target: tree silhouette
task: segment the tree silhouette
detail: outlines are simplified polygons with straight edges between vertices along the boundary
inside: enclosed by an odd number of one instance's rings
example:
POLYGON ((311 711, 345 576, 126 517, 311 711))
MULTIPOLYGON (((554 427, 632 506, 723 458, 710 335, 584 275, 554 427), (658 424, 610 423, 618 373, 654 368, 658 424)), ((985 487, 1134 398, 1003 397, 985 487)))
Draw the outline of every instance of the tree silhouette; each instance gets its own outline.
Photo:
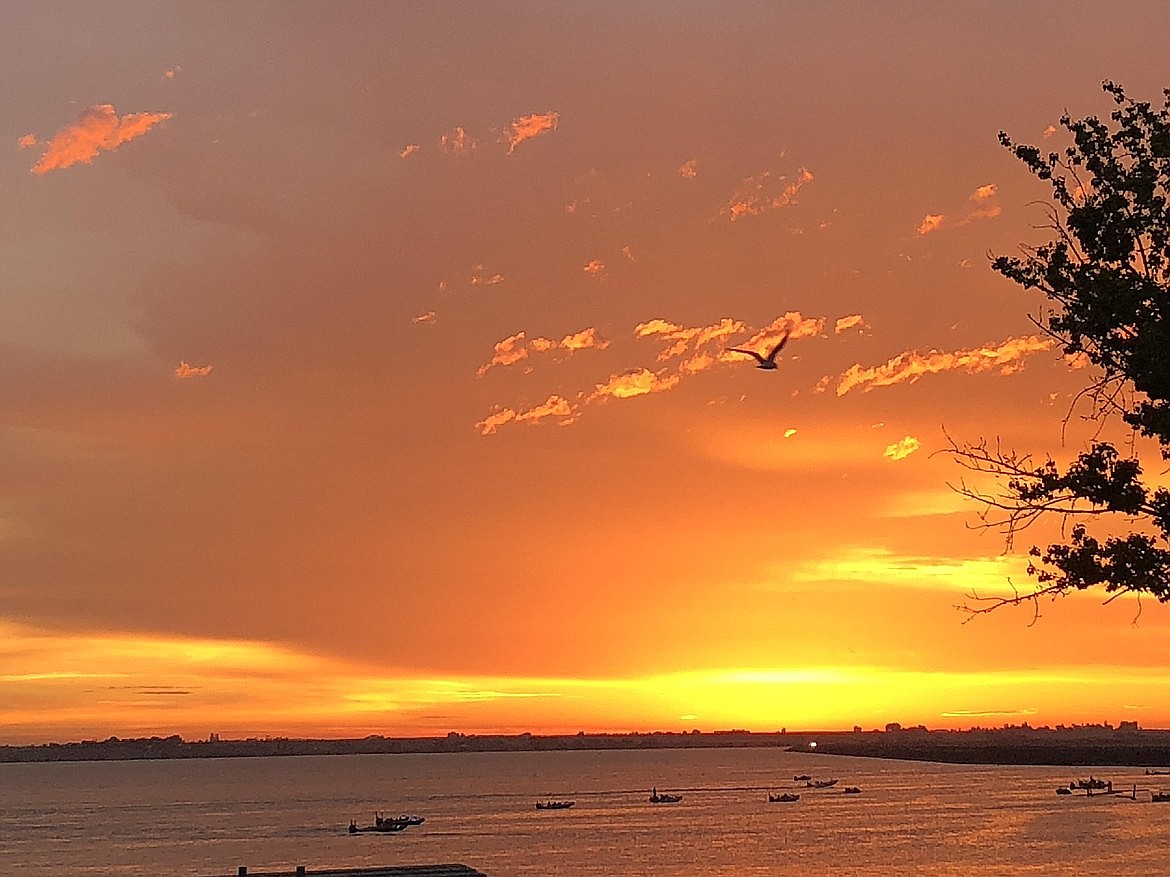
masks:
MULTIPOLYGON (((1106 81, 1102 87, 1117 105, 1108 120, 1060 118, 1073 143, 1062 153, 1043 154, 1037 147, 1018 144, 1002 131, 998 138, 1037 178, 1051 185, 1051 201, 1045 203, 1053 239, 1040 246, 1022 248, 1022 257, 995 256, 992 268, 1025 288, 1043 291, 1051 306, 1033 321, 1062 346, 1065 355, 1087 357, 1098 377, 1081 392, 1094 420, 1120 417, 1134 434, 1156 440, 1165 461, 1170 455, 1170 88, 1160 108, 1128 98, 1120 85, 1106 81)), ((1038 466, 1032 459, 983 440, 962 445, 952 440, 949 452, 968 470, 994 476, 999 489, 993 495, 962 482, 954 489, 982 503, 981 526, 1002 532, 1010 550, 1018 533, 1042 518, 1060 517, 1064 541, 1030 549, 1032 590, 1006 598, 972 596, 973 603, 961 607, 976 615, 1007 605, 1053 597, 1100 586, 1110 600, 1130 592, 1170 602, 1170 490, 1147 483, 1132 441, 1127 457, 1108 442, 1096 441, 1062 471, 1050 458, 1038 466), (1121 518, 1126 535, 1092 535, 1091 528, 1106 529, 1106 517, 1121 518)))

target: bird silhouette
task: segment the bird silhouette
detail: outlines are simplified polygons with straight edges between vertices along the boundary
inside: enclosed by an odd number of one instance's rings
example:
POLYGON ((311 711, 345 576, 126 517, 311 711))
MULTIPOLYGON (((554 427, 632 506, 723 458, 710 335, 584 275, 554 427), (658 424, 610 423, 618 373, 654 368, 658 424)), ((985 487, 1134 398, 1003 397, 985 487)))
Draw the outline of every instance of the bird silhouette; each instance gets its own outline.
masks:
POLYGON ((727 352, 737 352, 752 356, 757 362, 757 368, 768 370, 773 370, 777 368, 777 364, 775 360, 778 353, 785 345, 787 341, 791 330, 788 330, 775 346, 764 356, 753 350, 737 348, 727 348, 727 352))

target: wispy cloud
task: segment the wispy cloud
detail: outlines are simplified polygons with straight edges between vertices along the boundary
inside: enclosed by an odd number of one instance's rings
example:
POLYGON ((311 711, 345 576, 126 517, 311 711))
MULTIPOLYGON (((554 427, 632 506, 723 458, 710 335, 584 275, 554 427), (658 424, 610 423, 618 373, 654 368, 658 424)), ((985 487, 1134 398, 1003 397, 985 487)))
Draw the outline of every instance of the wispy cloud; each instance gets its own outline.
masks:
POLYGON ((856 327, 864 330, 866 326, 863 316, 859 315, 851 315, 842 317, 836 320, 835 327, 835 333, 839 334, 856 327))
MULTIPOLYGON (((90 164, 100 151, 112 151, 127 142, 143 135, 163 121, 172 118, 172 113, 136 113, 119 117, 112 104, 98 104, 82 112, 74 123, 61 130, 48 142, 45 151, 30 171, 39 175, 55 170, 67 168, 78 163, 90 164)), ((20 141, 24 144, 30 134, 20 141)))
POLYGON ((963 226, 980 219, 993 218, 1002 214, 1002 207, 997 203, 998 185, 993 183, 977 187, 968 197, 968 203, 956 221, 951 219, 944 213, 927 213, 915 232, 920 236, 931 234, 945 225, 963 226))
POLYGON ((463 127, 457 126, 450 131, 440 136, 440 145, 443 152, 455 155, 468 155, 478 147, 478 141, 469 135, 463 127))
POLYGON ((604 349, 609 346, 610 342, 600 337, 595 327, 589 327, 578 332, 566 335, 558 341, 540 337, 528 340, 523 330, 495 344, 492 359, 477 370, 477 376, 481 377, 495 366, 509 366, 526 359, 533 353, 543 353, 553 351, 562 351, 568 354, 589 348, 604 349))
POLYGON ((508 423, 537 423, 548 418, 557 418, 561 425, 568 425, 578 417, 579 407, 571 404, 560 395, 553 394, 544 402, 531 408, 519 410, 507 407, 498 407, 487 417, 476 424, 476 429, 483 435, 492 435, 502 426, 508 423))
POLYGON ((594 390, 586 398, 586 403, 609 398, 624 399, 669 390, 678 384, 680 378, 677 374, 671 375, 664 371, 654 372, 645 367, 613 375, 605 383, 597 384, 594 390))
POLYGON ((29 133, 19 138, 17 142, 18 144, 18 148, 22 149, 34 147, 39 143, 35 134, 29 133))
POLYGON ((175 368, 173 373, 176 378, 183 379, 199 377, 204 377, 210 374, 213 369, 213 365, 209 364, 204 366, 192 366, 185 361, 181 361, 178 367, 175 368))
POLYGON ((839 376, 835 394, 840 397, 855 389, 870 390, 874 388, 915 381, 924 375, 959 370, 970 374, 997 370, 1004 374, 1009 374, 1023 368, 1023 360, 1030 354, 1050 350, 1054 344, 1052 339, 1032 335, 1024 337, 1010 337, 998 345, 947 351, 931 350, 925 353, 907 351, 878 366, 866 367, 856 363, 839 376))
POLYGON ((791 204, 802 187, 814 179, 813 173, 804 167, 797 169, 794 178, 768 170, 744 180, 721 210, 720 214, 728 217, 733 222, 746 217, 759 215, 765 212, 791 204))
POLYGON ((593 276, 598 276, 604 273, 606 269, 605 264, 599 260, 595 259, 587 263, 583 268, 584 272, 593 276))
POLYGON ((944 214, 934 214, 928 213, 916 229, 916 233, 921 236, 927 235, 935 231, 942 226, 945 219, 944 214))
POLYGON ((883 453, 883 456, 893 461, 903 460, 920 449, 921 445, 920 441, 913 437, 907 435, 903 438, 887 446, 883 453))
POLYGON ((421 150, 421 145, 412 143, 405 146, 403 148, 399 153, 400 157, 407 158, 421 150))
POLYGON ((505 132, 504 137, 509 146, 507 153, 510 156, 520 143, 550 131, 556 130, 559 123, 559 116, 557 112, 550 111, 542 114, 532 114, 520 116, 511 122, 510 130, 505 132))
POLYGON ((690 179, 697 177, 697 161, 693 159, 685 162, 679 169, 679 173, 682 177, 690 179))
MULTIPOLYGON (((734 337, 752 333, 738 345, 765 345, 774 343, 787 332, 792 339, 822 335, 826 321, 824 317, 806 318, 799 312, 788 312, 757 331, 736 318, 725 317, 707 325, 685 326, 663 318, 657 318, 635 325, 633 332, 635 340, 659 344, 654 367, 636 366, 611 374, 608 379, 567 398, 556 396, 541 405, 524 410, 498 405, 488 417, 475 426, 485 436, 509 422, 535 422, 555 416, 562 425, 574 422, 586 406, 612 399, 623 400, 672 390, 683 380, 706 371, 723 362, 731 362, 736 356, 724 352, 734 337)), ((492 360, 478 370, 481 376, 494 366, 515 364, 538 352, 608 346, 609 342, 598 339, 594 329, 588 329, 555 342, 541 338, 527 340, 522 331, 497 343, 492 360)))
POLYGON ((437 321, 437 316, 435 311, 432 310, 416 316, 411 320, 415 323, 433 323, 437 321))

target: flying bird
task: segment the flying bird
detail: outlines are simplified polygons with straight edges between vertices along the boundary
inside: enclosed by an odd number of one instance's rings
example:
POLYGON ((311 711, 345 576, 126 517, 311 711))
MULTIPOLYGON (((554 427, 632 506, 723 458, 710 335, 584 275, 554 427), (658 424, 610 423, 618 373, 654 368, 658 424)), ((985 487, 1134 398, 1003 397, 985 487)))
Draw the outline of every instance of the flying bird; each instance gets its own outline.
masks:
POLYGON ((773 370, 777 368, 777 364, 775 360, 778 353, 785 345, 792 330, 788 330, 775 346, 764 356, 754 350, 735 348, 727 348, 727 352, 737 352, 752 356, 757 362, 757 368, 768 370, 773 370))

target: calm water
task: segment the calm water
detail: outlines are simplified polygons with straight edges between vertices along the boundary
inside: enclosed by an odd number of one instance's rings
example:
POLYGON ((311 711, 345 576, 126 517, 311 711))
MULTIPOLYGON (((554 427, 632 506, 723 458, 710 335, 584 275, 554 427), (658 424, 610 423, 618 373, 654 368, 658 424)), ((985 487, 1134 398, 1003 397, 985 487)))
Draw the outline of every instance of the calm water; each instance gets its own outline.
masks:
MULTIPOLYGON (((485 753, 0 765, 0 874, 39 877, 71 875, 234 875, 241 864, 252 871, 443 862, 466 863, 492 876, 739 875, 837 874, 894 875, 1097 875, 1166 873, 1170 805, 1110 797, 1057 797, 1054 787, 1090 773, 1089 769, 958 766, 835 757, 752 749, 635 752, 485 753), (346 834, 350 818, 367 825, 377 810, 426 816, 425 824, 398 834, 346 834), (796 789, 791 777, 804 773, 841 780, 835 790, 796 789), (685 794, 677 805, 651 805, 647 799, 650 786, 685 794), (572 798, 577 806, 565 811, 535 811, 534 803, 548 797, 572 798), (796 804, 768 804, 766 791, 800 790, 796 804), (841 793, 845 784, 863 788, 860 797, 841 793)), ((1141 768, 1092 770, 1118 787, 1170 788, 1170 777, 1145 777, 1141 768)))

